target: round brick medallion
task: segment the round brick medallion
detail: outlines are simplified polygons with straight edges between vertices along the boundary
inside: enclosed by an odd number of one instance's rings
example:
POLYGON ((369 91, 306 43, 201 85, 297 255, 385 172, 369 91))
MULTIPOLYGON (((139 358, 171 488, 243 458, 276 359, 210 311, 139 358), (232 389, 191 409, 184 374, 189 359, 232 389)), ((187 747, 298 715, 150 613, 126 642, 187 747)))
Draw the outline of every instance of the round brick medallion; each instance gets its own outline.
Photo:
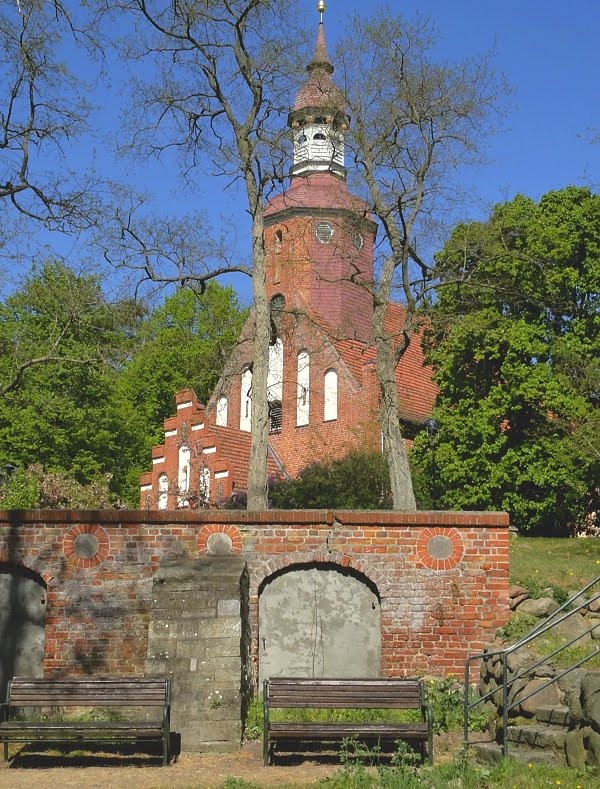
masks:
POLYGON ((453 568, 462 560, 464 553, 464 544, 460 534, 455 528, 435 527, 430 527, 422 530, 417 541, 417 555, 420 562, 429 569, 444 570, 453 568))
POLYGON ((225 524, 206 524, 200 529, 197 539, 197 548, 200 555, 222 556, 231 555, 237 555, 241 554, 242 548, 242 537, 237 527, 225 524))
POLYGON ((226 556, 231 554, 233 544, 229 535, 222 532, 217 532, 210 535, 207 540, 207 554, 214 556, 226 556))
POLYGON ((85 533, 77 536, 73 542, 74 553, 81 558, 93 558, 98 552, 100 545, 98 538, 95 534, 85 533))
POLYGON ((103 528, 94 524, 81 524, 70 528, 63 538, 63 551, 66 558, 71 564, 84 569, 94 567, 100 564, 107 558, 110 547, 109 537, 103 528))

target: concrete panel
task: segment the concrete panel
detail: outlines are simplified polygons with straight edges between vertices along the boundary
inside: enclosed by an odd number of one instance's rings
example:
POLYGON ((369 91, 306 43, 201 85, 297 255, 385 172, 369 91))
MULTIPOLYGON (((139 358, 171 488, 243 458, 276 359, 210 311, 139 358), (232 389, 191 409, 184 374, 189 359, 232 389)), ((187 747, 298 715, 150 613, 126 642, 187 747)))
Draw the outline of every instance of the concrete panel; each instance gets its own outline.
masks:
POLYGON ((42 582, 21 574, 19 568, 12 569, 7 565, 1 565, 0 570, 0 698, 4 700, 8 681, 14 676, 43 676, 43 663, 45 638, 46 592, 42 582))
POLYGON ((259 603, 259 673, 260 681, 270 676, 341 677, 375 677, 380 675, 381 651, 381 624, 380 603, 374 591, 358 578, 340 570, 308 566, 291 570, 275 577, 263 588, 259 603))

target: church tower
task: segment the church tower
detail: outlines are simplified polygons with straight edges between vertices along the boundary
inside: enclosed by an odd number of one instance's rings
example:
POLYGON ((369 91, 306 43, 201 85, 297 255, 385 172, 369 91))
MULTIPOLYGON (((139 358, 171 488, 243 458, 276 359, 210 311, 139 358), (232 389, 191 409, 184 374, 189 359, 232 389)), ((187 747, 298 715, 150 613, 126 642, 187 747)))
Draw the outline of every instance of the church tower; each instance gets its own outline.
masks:
POLYGON ((318 4, 320 18, 314 55, 307 67, 308 77, 298 91, 288 121, 293 141, 293 161, 290 172, 291 180, 287 190, 269 202, 265 210, 265 245, 267 253, 267 285, 270 295, 283 298, 288 305, 314 312, 327 322, 336 338, 366 341, 370 337, 372 309, 373 246, 376 230, 365 203, 347 191, 344 155, 345 136, 350 124, 343 93, 333 82, 334 69, 327 51, 323 18, 324 2, 318 4))

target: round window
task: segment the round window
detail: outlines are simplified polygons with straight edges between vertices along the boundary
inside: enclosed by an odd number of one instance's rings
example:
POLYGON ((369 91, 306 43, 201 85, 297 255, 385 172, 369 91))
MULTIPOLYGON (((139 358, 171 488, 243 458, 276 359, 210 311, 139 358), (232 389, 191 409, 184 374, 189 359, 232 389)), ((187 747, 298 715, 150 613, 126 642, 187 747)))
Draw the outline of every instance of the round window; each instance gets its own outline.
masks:
POLYGON ((323 244, 327 244, 331 242, 334 232, 333 228, 329 223, 325 222, 320 222, 316 228, 316 236, 319 242, 323 244))
POLYGON ((359 231, 355 231, 352 237, 353 243, 355 247, 358 251, 361 251, 364 245, 364 240, 362 235, 359 231))

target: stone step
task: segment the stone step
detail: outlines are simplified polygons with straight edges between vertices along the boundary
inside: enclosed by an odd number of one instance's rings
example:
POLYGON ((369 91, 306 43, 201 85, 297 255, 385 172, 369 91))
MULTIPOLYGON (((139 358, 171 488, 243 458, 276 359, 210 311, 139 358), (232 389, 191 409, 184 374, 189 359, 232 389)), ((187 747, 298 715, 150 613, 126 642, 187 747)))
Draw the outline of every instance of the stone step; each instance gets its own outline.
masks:
POLYGON ((551 748, 564 750, 566 738, 566 730, 559 726, 543 725, 544 726, 528 725, 520 726, 508 725, 507 738, 510 743, 522 744, 534 748, 551 748))
MULTIPOLYGON (((566 763, 564 755, 554 748, 548 749, 527 748, 513 744, 509 744, 508 754, 510 758, 513 758, 524 764, 533 763, 538 763, 562 765, 566 763)), ((500 761, 503 757, 501 744, 493 743, 476 743, 472 746, 475 757, 479 763, 486 764, 494 764, 500 761)))
POLYGON ((535 717, 538 722, 550 724, 557 726, 569 727, 570 722, 569 708, 565 706, 542 705, 535 709, 535 717))

